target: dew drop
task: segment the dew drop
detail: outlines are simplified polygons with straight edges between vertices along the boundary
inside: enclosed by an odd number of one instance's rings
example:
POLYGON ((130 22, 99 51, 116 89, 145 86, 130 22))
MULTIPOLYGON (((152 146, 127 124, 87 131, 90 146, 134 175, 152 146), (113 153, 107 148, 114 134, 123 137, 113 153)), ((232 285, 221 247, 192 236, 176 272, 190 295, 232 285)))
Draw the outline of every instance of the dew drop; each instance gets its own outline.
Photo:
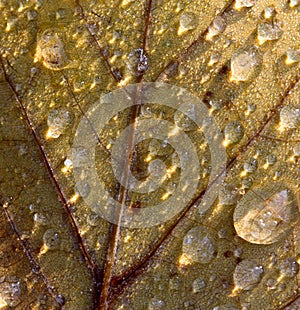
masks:
POLYGON ((288 105, 284 107, 283 107, 280 112, 280 127, 284 129, 295 129, 299 127, 300 125, 300 109, 298 109, 289 105, 288 105))
POLYGON ((233 54, 232 58, 231 59, 231 75, 230 80, 233 81, 239 82, 240 81, 247 81, 253 78, 258 70, 258 68, 260 65, 262 61, 261 55, 256 47, 252 47, 247 50, 239 50, 233 54))
POLYGON ((298 273, 299 271, 299 266, 298 262, 294 259, 292 258, 288 258, 281 262, 278 267, 281 275, 282 276, 287 278, 291 278, 295 277, 298 273))
POLYGON ((224 129, 224 133, 225 141, 226 141, 231 144, 233 144, 237 143, 243 138, 244 134, 244 129, 242 125, 239 121, 232 121, 227 124, 224 129))
POLYGON ((180 25, 178 33, 180 34, 181 33, 197 28, 198 24, 199 24, 199 20, 197 15, 191 12, 186 12, 180 16, 180 25))
POLYGON ((128 55, 127 62, 127 66, 128 68, 134 75, 139 76, 144 74, 148 69, 148 58, 143 49, 139 48, 137 48, 128 55))
POLYGON ((290 0, 289 3, 290 7, 292 7, 292 8, 297 6, 300 5, 300 0, 290 0))
POLYGON ((182 251, 185 256, 189 259, 194 262, 205 263, 209 263, 213 258, 216 251, 216 239, 208 229, 203 227, 197 226, 188 231, 183 240, 182 251))
POLYGON ((223 186, 222 186, 219 191, 219 203, 222 205, 235 205, 239 197, 239 194, 237 188, 236 189, 233 185, 229 185, 227 184, 223 186))
POLYGON ((261 45, 267 41, 270 41, 277 40, 282 36, 283 32, 283 31, 279 26, 278 24, 271 22, 273 23, 263 23, 258 25, 257 33, 257 37, 260 45, 261 45))
POLYGON ((245 7, 252 7, 256 2, 256 0, 236 0, 235 3, 234 8, 238 10, 245 7))
POLYGON ((38 15, 37 11, 33 10, 31 10, 27 12, 27 19, 30 21, 32 21, 36 19, 38 15))
POLYGON ((47 230, 46 231, 43 236, 43 240, 45 247, 49 249, 50 250, 55 250, 60 248, 60 244, 61 242, 59 234, 55 229, 52 228, 47 230))
POLYGON ((245 171, 249 173, 253 173, 257 170, 258 166, 258 162, 255 158, 251 158, 245 162, 243 166, 245 171))
POLYGON ((65 130, 70 123, 71 121, 70 113, 66 110, 62 109, 53 109, 49 114, 47 119, 48 131, 47 136, 49 136, 52 138, 58 138, 65 130))
POLYGON ((26 293, 27 292, 27 288, 25 282, 21 279, 15 276, 6 276, 0 278, 0 302, 4 303, 6 307, 7 306, 11 307, 15 307, 23 301, 26 293))
POLYGON ((194 280, 192 285, 193 289, 193 293, 197 293, 202 291, 206 286, 206 284, 205 280, 201 278, 198 278, 194 280))
POLYGON ((157 298, 152 298, 149 303, 148 306, 148 310, 155 310, 166 309, 166 305, 164 301, 163 300, 155 299, 157 298))
POLYGON ((288 66, 289 65, 296 63, 300 61, 300 50, 297 50, 290 48, 286 51, 286 57, 285 62, 288 66))
POLYGON ((234 283, 237 289, 246 290, 250 290, 254 288, 261 280, 264 271, 262 266, 258 264, 254 261, 253 260, 245 259, 240 262, 236 267, 234 271, 233 277, 234 283))
POLYGON ((47 217, 43 214, 39 213, 35 213, 33 216, 34 221, 38 224, 41 225, 46 225, 48 221, 47 217))
POLYGON ((293 192, 281 184, 271 184, 264 187, 258 187, 252 190, 249 190, 238 203, 233 216, 234 222, 234 226, 239 237, 244 239, 249 242, 257 244, 271 244, 283 238, 290 230, 294 224, 298 221, 299 215, 297 201, 293 192))
POLYGON ((226 23, 224 18, 220 16, 216 16, 208 28, 208 33, 206 37, 208 39, 210 39, 224 32, 226 28, 226 23))
POLYGON ((195 109, 193 104, 190 105, 185 107, 185 108, 181 110, 177 110, 174 114, 174 120, 175 124, 186 132, 196 130, 197 128, 197 126, 193 120, 194 118, 195 120, 195 109))
POLYGON ((265 8, 264 11, 264 15, 265 19, 269 19, 274 17, 276 15, 276 11, 274 7, 273 6, 269 6, 265 8))
POLYGON ((275 164, 277 159, 275 155, 273 154, 271 154, 267 156, 266 161, 268 165, 273 165, 275 164))
POLYGON ((36 53, 35 57, 35 61, 41 61, 47 69, 56 70, 61 70, 69 65, 69 60, 66 55, 63 42, 55 31, 50 28, 43 33, 38 41, 36 53))

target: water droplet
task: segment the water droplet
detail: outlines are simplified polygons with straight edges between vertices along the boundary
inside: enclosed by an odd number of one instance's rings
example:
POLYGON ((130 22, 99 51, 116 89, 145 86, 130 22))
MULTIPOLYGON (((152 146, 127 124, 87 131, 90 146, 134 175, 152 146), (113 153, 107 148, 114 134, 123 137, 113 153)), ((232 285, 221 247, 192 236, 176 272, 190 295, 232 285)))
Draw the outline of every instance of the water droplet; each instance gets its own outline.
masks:
POLYGON ((191 12, 186 12, 180 16, 180 26, 178 32, 180 34, 193 29, 197 28, 198 24, 199 24, 199 20, 197 15, 191 12))
POLYGON ((31 21, 36 19, 38 15, 37 11, 33 10, 29 10, 27 13, 27 18, 30 22, 31 21))
POLYGON ((148 310, 155 310, 166 309, 166 305, 164 301, 163 300, 155 299, 157 298, 152 298, 149 303, 148 308, 148 310))
POLYGON ((286 51, 286 57, 285 62, 288 66, 289 65, 296 63, 300 61, 300 50, 297 50, 290 48, 286 51))
POLYGON ((227 124, 224 129, 224 133, 225 141, 226 141, 231 144, 233 144, 237 143, 243 138, 244 134, 244 129, 242 125, 239 121, 232 121, 227 124))
POLYGON ((233 218, 234 220, 234 226, 239 237, 244 239, 249 242, 259 244, 270 244, 275 242, 284 237, 298 220, 299 216, 297 201, 292 191, 288 189, 283 185, 279 184, 271 184, 265 187, 259 187, 248 191, 239 202, 235 210, 233 218))
POLYGON ((209 263, 213 258, 216 251, 216 239, 208 229, 204 227, 197 226, 189 230, 185 236, 183 240, 182 251, 185 256, 189 259, 194 262, 205 263, 209 263))
POLYGON ((280 127, 284 129, 295 129, 299 127, 300 125, 300 109, 298 109, 289 105, 288 105, 284 107, 283 107, 280 112, 280 127))
POLYGON ((139 48, 137 48, 128 55, 127 62, 127 66, 130 71, 137 76, 143 75, 148 69, 148 58, 143 49, 139 48))
POLYGON ((299 265, 295 259, 293 258, 288 258, 286 259, 280 263, 278 267, 280 272, 281 276, 289 278, 293 278, 294 277, 298 274, 299 270, 299 265))
POLYGON ((220 16, 216 16, 208 28, 208 33, 206 37, 206 39, 210 40, 211 39, 216 36, 224 32, 226 28, 226 23, 224 18, 220 16))
POLYGON ((245 7, 252 7, 256 2, 256 0, 236 0, 235 3, 234 8, 238 10, 245 7))
POLYGON ((253 78, 258 70, 259 67, 262 61, 261 55, 256 47, 252 47, 247 50, 239 50, 233 54, 232 58, 231 59, 231 75, 230 80, 233 81, 239 82, 240 81, 247 81, 253 78))
POLYGON ((227 184, 223 186, 222 186, 219 191, 219 203, 222 205, 235 205, 239 198, 239 194, 237 188, 236 188, 232 185, 227 184))
POLYGON ((205 280, 201 278, 198 278, 194 280, 192 285, 193 287, 193 293, 197 293, 202 291, 206 286, 206 284, 205 280))
POLYGON ((290 7, 295 7, 299 5, 300 5, 300 0, 290 0, 289 3, 290 7))
POLYGON ((57 33, 53 29, 48 29, 43 33, 38 41, 36 53, 35 57, 35 61, 41 61, 47 69, 57 70, 61 70, 69 65, 69 61, 65 52, 64 45, 63 41, 59 37, 57 33))
POLYGON ((277 40, 282 36, 283 32, 283 31, 279 26, 279 25, 273 22, 269 22, 271 23, 263 23, 258 25, 257 33, 257 37, 260 45, 261 45, 267 41, 270 41, 277 40))
POLYGON ((273 154, 271 154, 267 156, 266 161, 268 165, 273 165, 275 164, 277 159, 275 155, 273 154))
POLYGON ((34 221, 38 224, 42 225, 46 225, 48 221, 47 217, 43 214, 39 213, 35 213, 33 217, 34 221))
POLYGON ((253 180, 251 178, 247 177, 243 179, 242 182, 242 187, 243 189, 247 189, 251 188, 251 187, 253 184, 253 180))
POLYGON ((83 181, 79 181, 78 183, 77 181, 75 188, 75 192, 81 196, 82 198, 86 198, 89 194, 91 189, 90 190, 90 185, 87 183, 83 181))
POLYGON ((56 12, 56 18, 57 20, 62 19, 66 17, 66 10, 63 8, 59 8, 56 12))
POLYGON ((258 162, 255 158, 251 158, 245 162, 243 166, 245 171, 249 173, 253 173, 257 170, 258 166, 258 162))
POLYGON ((195 120, 195 111, 194 106, 195 105, 191 104, 187 106, 185 106, 182 110, 177 110, 174 114, 174 121, 176 125, 185 131, 192 131, 197 129, 197 126, 193 120, 194 118, 195 120))
POLYGON ((59 295, 56 295, 55 299, 57 303, 59 306, 63 306, 65 303, 65 297, 61 294, 57 294, 59 295))
POLYGON ((59 234, 55 229, 52 228, 47 230, 46 231, 43 236, 43 241, 45 246, 50 250, 55 250, 60 248, 60 244, 61 242, 59 234))
POLYGON ((273 6, 269 6, 265 8, 264 11, 264 15, 265 19, 269 19, 275 16, 276 15, 276 11, 274 7, 273 6))
POLYGON ((255 261, 246 259, 242 261, 236 266, 233 276, 234 283, 237 289, 246 290, 250 290, 254 288, 261 280, 264 271, 262 266, 256 263, 255 261))
POLYGON ((47 120, 47 124, 49 128, 47 135, 53 138, 58 138, 65 130, 70 123, 71 121, 70 113, 66 110, 62 109, 53 109, 49 114, 47 120))
POLYGON ((5 306, 14 307, 21 303, 24 298, 27 291, 27 288, 25 282, 21 279, 15 276, 6 276, 0 278, 0 299, 4 304, 5 302, 5 306))

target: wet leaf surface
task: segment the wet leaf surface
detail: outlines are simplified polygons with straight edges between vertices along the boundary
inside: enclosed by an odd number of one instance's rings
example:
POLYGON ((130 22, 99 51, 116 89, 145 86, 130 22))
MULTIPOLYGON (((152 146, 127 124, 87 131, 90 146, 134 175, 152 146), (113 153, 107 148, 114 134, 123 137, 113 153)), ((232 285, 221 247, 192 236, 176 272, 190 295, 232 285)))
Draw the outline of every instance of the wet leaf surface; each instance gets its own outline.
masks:
MULTIPOLYGON (((299 261, 300 257, 299 196, 300 116, 299 35, 299 1, 264 0, 250 1, 162 1, 158 0, 124 1, 11 1, 1 0, 0 5, 0 47, 1 55, 0 90, 0 200, 1 204, 0 253, 0 307, 6 309, 286 309, 299 309, 299 261), (184 89, 201 100, 181 111, 162 104, 163 96, 150 106, 143 103, 143 86, 133 97, 136 103, 108 121, 100 132, 90 126, 96 139, 95 164, 97 174, 109 195, 98 202, 111 211, 114 199, 136 214, 173 196, 179 179, 184 173, 181 158, 169 141, 149 137, 134 146, 134 138, 143 119, 158 119, 176 124, 193 144, 199 163, 201 180, 193 181, 196 191, 177 215, 155 226, 140 228, 126 227, 109 223, 85 202, 92 189, 92 181, 84 182, 73 175, 75 165, 85 164, 86 149, 76 149, 77 164, 72 156, 72 147, 77 128, 83 118, 91 126, 90 108, 102 96, 130 84, 144 82, 164 82, 184 89), (209 178, 214 169, 214 159, 223 157, 221 153, 213 153, 202 131, 194 120, 195 106, 202 104, 210 111, 204 127, 216 122, 224 135, 222 143, 227 157, 225 172, 211 182, 209 178), (150 184, 155 190, 143 193, 125 189, 131 174, 142 184, 150 184), (123 153, 115 146, 121 132, 131 123, 133 130, 125 141, 127 151, 123 153), (212 188, 217 198, 205 209, 206 194, 212 188), (122 163, 116 174, 111 164, 113 160, 122 163), (151 176, 160 181, 157 189, 151 182, 151 176), (219 186, 214 187, 224 174, 224 179, 219 186), (125 183, 119 182, 117 173, 125 183), (112 160, 113 150, 117 155, 112 160)), ((192 184, 181 192, 187 196, 192 184)), ((122 223, 122 213, 116 216, 122 223)), ((163 122, 149 131, 156 130, 163 122)))

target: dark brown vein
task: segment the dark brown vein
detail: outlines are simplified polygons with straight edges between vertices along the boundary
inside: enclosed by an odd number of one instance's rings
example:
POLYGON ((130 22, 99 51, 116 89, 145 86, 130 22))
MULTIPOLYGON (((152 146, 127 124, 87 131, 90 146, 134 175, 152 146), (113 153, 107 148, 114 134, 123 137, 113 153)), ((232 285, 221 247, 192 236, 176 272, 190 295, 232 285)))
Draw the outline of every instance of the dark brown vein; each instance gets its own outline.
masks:
POLYGON ((38 135, 36 131, 33 123, 28 113, 25 105, 19 96, 17 92, 14 87, 13 83, 10 79, 7 73, 5 67, 4 59, 0 56, 1 65, 5 79, 14 95, 17 102, 23 113, 26 123, 41 154, 44 164, 55 187, 62 203, 67 214, 71 224, 80 248, 82 256, 93 273, 96 281, 100 281, 99 278, 99 271, 97 265, 93 261, 89 255, 86 249, 78 229, 74 218, 69 208, 68 200, 60 186, 55 174, 51 166, 50 162, 42 144, 40 143, 38 135))
POLYGON ((113 77, 116 82, 120 82, 122 79, 121 73, 113 68, 106 54, 104 49, 97 38, 95 34, 92 32, 90 26, 89 28, 89 23, 87 17, 84 13, 83 7, 82 6, 79 1, 80 0, 75 0, 75 3, 78 7, 80 11, 80 14, 83 19, 86 23, 87 30, 88 30, 93 40, 98 47, 100 54, 100 55, 104 62, 107 68, 113 77))
MULTIPOLYGON (((170 239, 174 230, 192 208, 194 206, 199 204, 205 192, 218 181, 219 177, 213 180, 207 189, 201 192, 199 196, 187 207, 165 234, 157 243, 147 255, 137 264, 126 271, 121 275, 113 279, 113 282, 116 289, 112 295, 118 294, 125 289, 128 284, 133 282, 146 268, 149 263, 150 265, 150 259, 154 257, 155 255, 163 245, 166 242, 170 239)), ((295 87, 300 80, 300 75, 297 75, 287 88, 283 93, 281 98, 276 106, 272 109, 260 128, 250 137, 245 145, 241 147, 236 156, 230 160, 223 172, 220 176, 227 171, 231 170, 238 161, 241 155, 255 143, 267 126, 272 120, 273 118, 284 105, 286 99, 290 93, 295 87)))
MULTIPOLYGON (((121 206, 119 214, 117 214, 118 222, 116 225, 112 225, 110 235, 110 242, 107 254, 107 257, 104 270, 104 275, 103 284, 99 300, 99 309, 104 310, 108 309, 108 299, 110 292, 113 268, 115 262, 121 227, 121 224, 128 192, 127 190, 128 186, 129 176, 132 160, 133 155, 133 151, 135 143, 135 135, 137 124, 136 120, 140 112, 141 101, 141 97, 143 74, 137 78, 137 82, 139 86, 136 91, 134 101, 135 104, 133 109, 133 113, 131 117, 131 121, 133 125, 131 128, 131 131, 129 135, 128 146, 128 150, 129 150, 127 159, 126 164, 122 173, 121 180, 121 184, 125 184, 125 187, 121 186, 118 196, 118 201, 120 202, 121 206)), ((149 34, 149 30, 151 18, 152 0, 147 0, 146 3, 145 17, 143 37, 142 48, 144 52, 146 49, 149 34)))

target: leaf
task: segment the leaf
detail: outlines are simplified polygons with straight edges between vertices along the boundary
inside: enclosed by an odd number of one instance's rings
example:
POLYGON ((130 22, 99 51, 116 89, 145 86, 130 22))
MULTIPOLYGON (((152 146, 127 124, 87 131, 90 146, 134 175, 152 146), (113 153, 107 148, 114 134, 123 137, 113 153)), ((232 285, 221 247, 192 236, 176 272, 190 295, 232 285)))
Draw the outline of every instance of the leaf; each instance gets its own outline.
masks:
POLYGON ((0 307, 22 309, 297 309, 299 301, 299 133, 300 129, 299 74, 298 1, 178 1, 164 2, 159 0, 133 1, 4 1, 0 2, 1 99, 0 164, 1 233, 0 280, 0 307), (95 171, 109 196, 98 200, 98 207, 112 213, 114 201, 119 201, 121 209, 113 214, 116 223, 107 222, 104 216, 87 202, 95 179, 76 175, 87 154, 88 149, 75 149, 79 165, 74 162, 74 147, 82 120, 89 132, 85 139, 95 144, 95 171), (183 188, 174 207, 179 212, 166 220, 163 213, 151 213, 141 229, 124 225, 152 206, 172 198, 184 173, 190 175, 188 187, 183 188), (189 150, 189 140, 199 160, 200 180, 190 177, 195 164, 183 166, 182 154, 175 148, 189 150), (125 99, 118 102, 120 110, 127 99, 136 103, 113 116, 98 133, 95 122, 115 108, 114 98, 125 99), (165 144, 149 135, 172 121, 183 130, 169 131, 165 144), (154 190, 141 194, 129 189, 131 174, 142 184, 160 185, 154 190), (147 139, 139 141, 142 121, 150 118, 153 125, 146 132, 147 139), (100 97, 111 105, 96 114, 91 112, 100 97), (130 126, 120 147, 126 145, 125 151, 114 146, 124 129, 130 126), (170 141, 179 131, 186 135, 172 146, 170 141), (167 99, 184 102, 180 107, 167 105, 167 99), (146 225, 152 217, 162 220, 157 226, 146 225), (171 85, 167 92, 159 92, 162 82, 171 85), (216 169, 216 160, 222 163, 223 151, 226 156, 225 168, 221 165, 216 169), (222 143, 213 129, 215 125, 220 128, 222 143), (208 115, 196 114, 201 107, 208 115), (198 118, 203 118, 203 127, 196 123, 198 118), (146 100, 154 99, 154 104, 148 106, 146 100), (113 161, 121 164, 113 171, 113 161), (160 82, 154 86, 145 82, 160 82), (150 183, 153 172, 157 173, 150 183))

